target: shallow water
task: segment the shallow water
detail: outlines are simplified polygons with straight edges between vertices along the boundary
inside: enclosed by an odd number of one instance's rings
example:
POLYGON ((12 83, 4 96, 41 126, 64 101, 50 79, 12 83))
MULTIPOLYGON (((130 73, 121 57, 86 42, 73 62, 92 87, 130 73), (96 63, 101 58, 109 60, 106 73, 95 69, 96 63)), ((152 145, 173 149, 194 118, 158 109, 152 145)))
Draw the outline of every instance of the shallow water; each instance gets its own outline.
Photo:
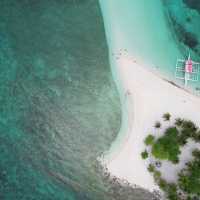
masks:
MULTIPOLYGON (((184 58, 187 58, 189 53, 190 53, 193 60, 197 62, 200 62, 200 9, 199 11, 200 5, 200 1, 182 0, 162 0, 164 7, 165 12, 169 27, 171 30, 178 47, 184 58)), ((199 96, 200 81, 199 81, 197 82, 190 82, 189 86, 192 87, 194 93, 198 94, 199 96)), ((199 80, 200 80, 200 76, 199 75, 199 80)))
POLYGON ((118 182, 110 179, 108 174, 103 175, 102 170, 96 158, 109 149, 111 142, 115 139, 121 124, 121 116, 119 96, 111 74, 103 23, 99 5, 97 0, 45 0, 41 1, 21 0, 1 0, 0 5, 0 116, 0 199, 9 200, 93 200, 149 199, 149 194, 140 190, 135 190, 126 184, 122 187, 118 182))
POLYGON ((75 0, 60 1, 50 0, 38 1, 16 0, 1 0, 0 6, 0 111, 0 199, 6 200, 39 199, 45 200, 70 199, 105 199, 107 192, 100 173, 97 169, 96 157, 109 148, 110 144, 114 139, 120 126, 120 105, 117 91, 112 79, 108 59, 107 47, 104 34, 104 30, 98 1, 83 0, 79 1, 75 0))
MULTIPOLYGON (((142 62, 146 65, 152 66, 152 69, 157 71, 166 77, 171 80, 176 81, 174 75, 176 62, 177 58, 187 58, 189 51, 193 58, 198 61, 199 59, 198 53, 199 51, 200 25, 199 21, 200 17, 198 12, 195 10, 190 8, 180 0, 177 1, 173 0, 156 0, 152 1, 138 0, 123 0, 110 1, 100 0, 103 12, 108 42, 111 52, 115 51, 119 51, 119 48, 127 49, 130 55, 133 55, 135 59, 142 62), (187 34, 183 31, 177 30, 177 23, 183 24, 184 28, 193 35, 195 35, 195 39, 191 38, 191 34, 187 34), (176 24, 172 19, 172 15, 174 20, 178 21, 176 24), (190 20, 190 22, 185 22, 186 20, 190 20)), ((190 85, 194 89, 200 82, 190 85)))

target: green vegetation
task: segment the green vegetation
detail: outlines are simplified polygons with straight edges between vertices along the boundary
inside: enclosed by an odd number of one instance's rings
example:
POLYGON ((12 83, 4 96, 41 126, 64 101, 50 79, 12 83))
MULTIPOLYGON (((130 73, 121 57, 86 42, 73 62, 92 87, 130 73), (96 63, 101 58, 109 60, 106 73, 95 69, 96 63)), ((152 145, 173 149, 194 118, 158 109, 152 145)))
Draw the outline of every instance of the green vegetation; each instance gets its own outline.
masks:
POLYGON ((172 163, 177 163, 178 161, 178 156, 180 153, 179 145, 177 135, 178 137, 178 131, 176 127, 169 127, 165 132, 164 136, 160 137, 154 144, 152 148, 152 154, 155 158, 163 160, 168 160, 174 162, 172 163))
MULTIPOLYGON (((176 118, 173 126, 168 127, 159 138, 155 138, 155 136, 150 134, 145 138, 144 142, 151 150, 150 155, 156 159, 148 165, 148 170, 153 176, 155 181, 161 189, 165 192, 166 196, 169 200, 200 200, 200 150, 196 149, 192 152, 192 156, 191 160, 187 163, 185 167, 178 172, 178 181, 175 183, 170 183, 163 179, 161 172, 157 169, 162 166, 157 165, 158 162, 162 163, 163 160, 167 160, 172 162, 172 165, 179 163, 179 156, 181 152, 181 147, 187 144, 188 140, 191 139, 195 142, 200 143, 200 129, 192 121, 179 118, 176 118)), ((162 116, 165 121, 169 121, 171 119, 171 115, 168 113, 166 113, 162 116)), ((146 150, 141 153, 144 160, 149 156, 146 150)), ((154 127, 158 129, 161 127, 161 122, 157 121, 154 126, 154 127)))
POLYGON ((155 171, 155 168, 153 164, 149 164, 148 169, 149 172, 151 173, 155 171))
POLYGON ((200 131, 199 133, 198 128, 192 121, 188 120, 184 120, 179 118, 180 119, 176 119, 176 123, 175 121, 176 126, 179 126, 180 132, 179 137, 178 135, 178 140, 180 145, 183 146, 186 144, 188 139, 190 138, 197 142, 200 142, 200 131))
POLYGON ((193 138, 195 142, 199 142, 200 144, 200 131, 197 131, 196 134, 193 135, 193 138))
POLYGON ((152 146, 154 142, 155 137, 153 135, 149 134, 145 139, 145 141, 144 141, 147 146, 149 145, 152 146))
POLYGON ((166 113, 163 115, 163 119, 166 121, 169 121, 171 117, 171 114, 170 113, 166 113))
POLYGON ((200 150, 199 149, 195 149, 192 153, 193 157, 198 159, 199 157, 200 159, 200 150))
POLYGON ((192 121, 188 120, 183 120, 182 128, 185 130, 187 130, 191 132, 191 134, 197 131, 198 129, 198 128, 192 121))
POLYGON ((172 183, 171 184, 167 184, 166 191, 165 191, 167 194, 167 198, 171 200, 181 200, 178 195, 177 192, 177 185, 172 183))
POLYGON ((161 175, 160 171, 155 170, 154 166, 152 164, 151 166, 153 170, 154 168, 154 170, 150 172, 154 174, 153 175, 155 181, 158 185, 160 188, 161 189, 165 192, 168 199, 171 200, 181 200, 181 198, 179 198, 177 190, 178 190, 178 186, 177 185, 173 183, 169 183, 165 180, 162 177, 161 179, 161 175))
POLYGON ((183 119, 179 118, 178 118, 176 119, 175 120, 175 125, 179 127, 183 124, 183 119))
POLYGON ((148 157, 148 152, 146 150, 142 152, 141 155, 142 159, 147 159, 148 157))
POLYGON ((153 174, 154 178, 154 179, 157 183, 160 179, 161 177, 161 172, 156 170, 155 170, 153 174))
POLYGON ((200 152, 199 150, 195 150, 194 152, 193 150, 193 155, 195 159, 192 161, 188 163, 187 162, 187 167, 179 173, 179 180, 178 180, 180 188, 184 191, 190 194, 200 195, 200 152))
POLYGON ((158 184, 159 186, 162 190, 166 190, 167 186, 167 181, 161 178, 158 180, 158 184))

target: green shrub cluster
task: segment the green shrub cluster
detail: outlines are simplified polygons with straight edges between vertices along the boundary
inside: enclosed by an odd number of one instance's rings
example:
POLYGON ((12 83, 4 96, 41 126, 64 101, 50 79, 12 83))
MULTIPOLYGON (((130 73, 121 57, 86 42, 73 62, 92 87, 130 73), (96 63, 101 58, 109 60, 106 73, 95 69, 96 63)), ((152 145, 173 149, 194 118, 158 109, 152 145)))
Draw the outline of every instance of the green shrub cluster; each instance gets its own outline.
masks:
POLYGON ((196 151, 193 151, 194 160, 188 163, 187 162, 187 167, 180 172, 179 174, 179 178, 178 183, 180 188, 187 193, 190 194, 196 195, 200 197, 200 151, 198 150, 194 150, 196 151))
POLYGON ((149 164, 148 169, 149 172, 151 173, 155 171, 155 168, 153 164, 149 164))
POLYGON ((178 161, 178 155, 180 154, 180 150, 178 140, 178 133, 179 133, 176 127, 169 127, 165 132, 164 136, 163 136, 159 138, 155 142, 152 147, 152 153, 155 158, 163 160, 168 160, 174 162, 172 163, 177 163, 178 161))
POLYGON ((145 139, 145 141, 144 141, 147 146, 149 145, 149 146, 153 145, 155 137, 153 135, 149 134, 145 139))
POLYGON ((159 185, 160 189, 162 189, 166 194, 168 199, 171 200, 181 200, 178 195, 177 190, 177 185, 175 184, 169 183, 161 177, 161 175, 160 171, 156 170, 154 166, 155 165, 150 164, 149 165, 148 169, 151 174, 152 172, 155 182, 159 185))
POLYGON ((200 131, 199 131, 197 126, 191 121, 190 120, 186 120, 179 118, 177 118, 175 124, 180 130, 180 133, 178 138, 179 144, 183 146, 184 145, 186 144, 188 139, 190 138, 192 139, 196 142, 200 142, 200 131))
MULTIPOLYGON (((144 143, 148 146, 152 146, 151 153, 154 157, 160 160, 168 160, 175 164, 179 161, 180 147, 185 145, 187 143, 188 139, 192 139, 196 142, 200 142, 200 130, 192 121, 179 118, 176 118, 174 126, 170 127, 165 130, 164 135, 157 139, 153 135, 149 135, 145 138, 144 143)), ((181 170, 178 174, 178 179, 177 183, 169 183, 164 179, 163 179, 161 174, 153 164, 149 164, 148 170, 153 176, 155 181, 164 192, 169 200, 180 200, 184 199, 189 200, 200 199, 200 150, 197 149, 192 152, 193 160, 187 163, 185 168, 181 170)), ((163 117, 165 121, 170 120, 171 115, 168 113, 164 113, 163 117)), ((148 157, 148 153, 146 150, 140 154, 144 160, 148 157)), ((155 128, 161 128, 161 123, 156 121, 155 128)))
POLYGON ((147 159, 148 157, 148 152, 146 150, 142 152, 141 155, 142 159, 147 159))

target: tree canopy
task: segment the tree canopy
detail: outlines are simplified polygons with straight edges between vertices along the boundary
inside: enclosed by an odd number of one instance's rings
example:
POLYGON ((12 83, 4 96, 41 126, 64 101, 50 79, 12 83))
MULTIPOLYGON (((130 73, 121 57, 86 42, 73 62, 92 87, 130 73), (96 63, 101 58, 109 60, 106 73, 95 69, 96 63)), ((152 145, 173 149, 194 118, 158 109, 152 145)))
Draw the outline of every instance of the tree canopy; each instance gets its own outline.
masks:
POLYGON ((178 159, 178 156, 180 153, 179 145, 178 140, 178 131, 176 127, 171 127, 166 130, 164 135, 156 140, 152 148, 152 153, 154 157, 163 160, 168 160, 174 162, 172 163, 177 163, 178 159))

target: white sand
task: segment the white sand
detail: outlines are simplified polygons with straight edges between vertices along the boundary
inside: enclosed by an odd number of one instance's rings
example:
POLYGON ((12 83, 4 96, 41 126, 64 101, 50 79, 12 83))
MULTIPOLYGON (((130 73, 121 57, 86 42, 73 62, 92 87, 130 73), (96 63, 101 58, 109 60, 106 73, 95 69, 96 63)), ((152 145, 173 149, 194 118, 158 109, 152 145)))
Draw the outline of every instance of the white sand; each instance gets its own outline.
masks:
POLYGON ((146 136, 150 133, 156 134, 157 132, 153 127, 156 121, 162 118, 163 113, 169 112, 174 118, 179 117, 189 119, 195 122, 200 127, 200 99, 185 91, 165 81, 151 72, 146 70, 148 68, 142 67, 142 64, 135 61, 128 56, 121 54, 116 60, 116 69, 120 75, 121 80, 124 90, 124 94, 129 100, 128 109, 128 113, 127 113, 129 125, 125 131, 124 136, 128 138, 118 149, 110 152, 109 155, 105 156, 104 161, 108 170, 112 175, 122 179, 124 179, 131 183, 152 191, 159 188, 155 184, 153 178, 147 170, 148 161, 142 160, 140 154, 145 148, 143 141, 146 136))

